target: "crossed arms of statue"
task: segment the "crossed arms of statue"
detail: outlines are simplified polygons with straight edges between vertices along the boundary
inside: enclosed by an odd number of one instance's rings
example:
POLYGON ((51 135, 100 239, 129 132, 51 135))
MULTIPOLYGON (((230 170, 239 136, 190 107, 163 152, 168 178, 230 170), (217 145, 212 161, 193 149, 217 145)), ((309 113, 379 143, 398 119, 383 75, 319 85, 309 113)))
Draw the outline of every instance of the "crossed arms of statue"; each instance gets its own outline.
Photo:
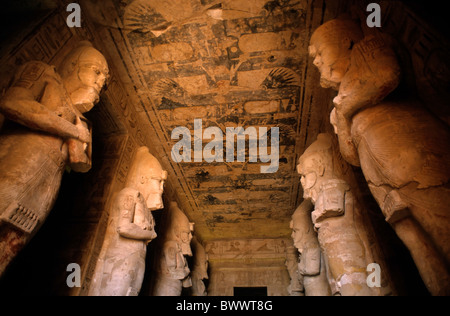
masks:
POLYGON ((171 278, 181 280, 186 280, 189 275, 190 271, 185 258, 178 244, 174 241, 165 243, 164 248, 164 257, 166 266, 169 272, 171 278))
POLYGON ((91 143, 91 136, 89 131, 81 122, 82 115, 74 109, 69 98, 66 93, 61 79, 52 67, 40 62, 30 62, 22 67, 12 85, 0 101, 0 111, 7 119, 15 122, 34 130, 42 131, 61 138, 66 139, 70 138, 78 140, 84 143, 91 143), (32 68, 36 70, 42 74, 37 78, 28 75, 26 71, 32 68))
POLYGON ((124 238, 144 241, 149 243, 158 236, 157 235, 154 230, 154 224, 153 217, 150 210, 146 206, 141 194, 136 191, 130 192, 126 189, 120 193, 118 200, 120 211, 117 230, 118 234, 124 238))

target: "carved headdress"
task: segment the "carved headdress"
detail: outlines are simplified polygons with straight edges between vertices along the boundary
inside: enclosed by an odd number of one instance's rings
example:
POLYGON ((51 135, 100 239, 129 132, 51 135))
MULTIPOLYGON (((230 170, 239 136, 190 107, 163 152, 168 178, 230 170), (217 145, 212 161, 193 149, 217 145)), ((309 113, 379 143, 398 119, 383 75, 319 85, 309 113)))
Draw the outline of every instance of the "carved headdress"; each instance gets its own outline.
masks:
POLYGON ((333 144, 331 135, 327 134, 319 134, 317 141, 307 148, 303 155, 300 157, 297 168, 299 174, 303 175, 307 171, 303 169, 307 160, 311 160, 313 164, 317 169, 320 176, 323 176, 326 168, 332 162, 333 152, 333 144))
POLYGON ((364 36, 360 26, 357 21, 349 18, 337 18, 339 19, 334 19, 325 23, 317 29, 314 33, 311 38, 311 45, 309 48, 309 52, 312 57, 315 57, 317 53, 317 49, 323 45, 327 45, 335 43, 342 43, 347 40, 351 43, 355 44, 362 40, 364 36))
POLYGON ((142 147, 138 149, 133 163, 126 182, 126 187, 132 188, 140 192, 145 195, 154 192, 149 192, 152 188, 147 187, 150 180, 157 180, 162 181, 167 179, 167 172, 163 170, 162 166, 159 162, 149 151, 148 147, 142 147))
POLYGON ((104 56, 96 49, 92 45, 89 41, 81 41, 79 45, 68 54, 58 68, 58 72, 63 78, 71 74, 75 70, 77 66, 85 64, 92 64, 94 60, 95 62, 99 66, 101 71, 108 77, 109 75, 109 69, 108 64, 104 56))

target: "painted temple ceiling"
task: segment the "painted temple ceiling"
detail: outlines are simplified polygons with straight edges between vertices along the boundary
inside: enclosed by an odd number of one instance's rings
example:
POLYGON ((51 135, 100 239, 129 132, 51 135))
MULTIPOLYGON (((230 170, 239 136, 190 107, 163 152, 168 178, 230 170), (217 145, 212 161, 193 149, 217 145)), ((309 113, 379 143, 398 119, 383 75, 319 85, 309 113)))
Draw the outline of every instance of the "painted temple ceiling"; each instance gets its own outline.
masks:
MULTIPOLYGON (((154 142, 152 149, 169 172, 169 189, 192 221, 196 222, 196 233, 204 240, 239 238, 288 238, 291 233, 289 226, 290 218, 302 195, 295 162, 324 126, 331 99, 330 92, 320 89, 316 70, 312 68, 308 56, 308 44, 311 33, 330 12, 317 2, 312 6, 311 1, 257 0, 240 1, 182 0, 159 1, 153 0, 130 1, 88 1, 82 2, 89 11, 95 39, 104 45, 119 75, 127 96, 127 107, 133 107, 140 118, 140 129, 151 136, 154 142), (179 139, 171 140, 172 131, 178 127, 186 127, 194 134, 194 119, 201 119, 203 129, 217 126, 226 136, 226 129, 230 127, 280 128, 279 167, 277 173, 261 174, 261 162, 249 162, 248 148, 245 162, 186 162, 176 163, 171 157, 171 150, 179 139)), ((203 146, 211 141, 203 139, 203 146)))

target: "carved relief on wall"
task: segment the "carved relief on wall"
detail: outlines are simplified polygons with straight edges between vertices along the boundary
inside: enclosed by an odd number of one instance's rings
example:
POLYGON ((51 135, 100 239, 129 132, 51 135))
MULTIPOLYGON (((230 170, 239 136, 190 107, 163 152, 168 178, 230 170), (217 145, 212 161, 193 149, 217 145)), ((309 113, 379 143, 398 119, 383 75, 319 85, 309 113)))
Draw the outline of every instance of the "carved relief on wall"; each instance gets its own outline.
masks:
POLYGON ((122 85, 121 80, 116 74, 112 74, 108 87, 109 87, 106 93, 108 104, 112 109, 107 109, 116 116, 116 120, 122 123, 121 128, 126 130, 129 134, 133 136, 138 143, 139 146, 144 146, 148 140, 146 137, 148 136, 144 129, 144 125, 137 111, 138 106, 132 103, 123 84, 122 85))
MULTIPOLYGON (((74 40, 74 36, 66 24, 64 17, 57 13, 53 13, 40 28, 39 31, 32 34, 30 39, 19 44, 22 44, 12 52, 10 56, 1 56, 6 58, 9 60, 3 63, 1 67, 5 74, 10 74, 14 73, 14 68, 27 62, 33 60, 38 60, 48 64, 58 65, 65 56, 61 56, 61 52, 63 52, 67 45, 72 45, 71 40, 74 40), (59 30, 59 32, 54 32, 54 30, 59 30)), ((0 78, 0 86, 5 87, 10 79, 7 75, 0 78)))
POLYGON ((260 287, 267 288, 267 292, 268 296, 286 296, 290 293, 286 292, 290 281, 289 275, 283 262, 272 261, 266 261, 267 266, 260 266, 256 263, 246 265, 245 263, 239 262, 229 265, 220 262, 212 263, 211 266, 210 279, 208 291, 208 295, 213 296, 234 296, 234 287, 260 287))
POLYGON ((219 296, 234 295, 234 287, 246 287, 250 286, 257 287, 267 287, 268 295, 281 296, 289 295, 288 289, 290 282, 290 278, 286 264, 289 254, 289 249, 292 249, 292 241, 285 239, 249 239, 247 240, 224 240, 210 241, 206 242, 205 247, 208 254, 210 266, 208 295, 219 296))
POLYGON ((206 243, 205 248, 208 255, 211 260, 243 259, 270 258, 276 258, 285 257, 287 247, 292 243, 290 241, 283 239, 267 239, 253 240, 248 240, 212 241, 206 243))

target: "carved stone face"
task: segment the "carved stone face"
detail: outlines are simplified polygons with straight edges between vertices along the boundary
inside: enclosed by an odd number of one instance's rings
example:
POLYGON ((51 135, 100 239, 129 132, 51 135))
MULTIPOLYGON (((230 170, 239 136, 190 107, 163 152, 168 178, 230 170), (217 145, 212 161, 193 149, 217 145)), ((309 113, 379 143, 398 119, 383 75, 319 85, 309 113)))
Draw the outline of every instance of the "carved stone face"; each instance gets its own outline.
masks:
POLYGON ((309 50, 310 56, 314 58, 314 64, 318 69, 321 75, 320 85, 325 88, 331 88, 338 90, 341 82, 349 67, 350 63, 351 49, 355 43, 362 39, 362 33, 358 25, 353 20, 340 20, 336 19, 326 23, 316 30, 311 39, 309 50))
POLYGON ((99 96, 101 91, 104 86, 109 75, 108 65, 103 55, 93 47, 85 46, 75 50, 63 64, 61 74, 63 77, 64 84, 68 92, 73 103, 81 113, 85 113, 91 110, 95 104, 99 102, 99 96))
POLYGON ((164 208, 163 198, 162 197, 164 190, 164 184, 167 177, 167 172, 162 170, 160 176, 145 177, 147 176, 141 176, 141 181, 142 185, 146 187, 145 191, 146 193, 146 203, 148 208, 153 211, 158 210, 164 208))
POLYGON ((314 204, 317 202, 320 192, 322 184, 331 179, 333 171, 332 139, 330 135, 326 134, 320 134, 317 139, 305 152, 300 158, 296 169, 301 176, 301 183, 303 187, 305 199, 311 199, 314 204))
MULTIPOLYGON (((93 105, 99 102, 99 95, 102 89, 106 82, 107 75, 101 70, 105 67, 101 63, 97 63, 87 63, 80 65, 78 72, 78 77, 83 86, 76 91, 71 94, 72 101, 76 104, 91 104, 93 105)), ((84 108, 83 111, 89 111, 91 108, 84 108)))
POLYGON ((311 236, 313 235, 313 230, 311 222, 311 213, 313 206, 309 200, 305 200, 297 209, 293 214, 292 219, 290 223, 290 227, 292 230, 292 234, 291 236, 293 240, 295 248, 297 248, 300 253, 303 253, 303 250, 307 247, 311 240, 311 236))
POLYGON ((300 253, 303 252, 304 246, 303 236, 303 232, 302 227, 299 227, 298 223, 294 223, 294 220, 292 220, 290 224, 291 230, 292 228, 292 232, 291 236, 294 243, 295 248, 297 248, 300 253))
POLYGON ((319 155, 310 155, 306 157, 302 157, 298 166, 297 167, 298 172, 301 176, 301 182, 304 192, 304 199, 311 199, 313 203, 316 203, 320 189, 320 185, 321 185, 324 167, 321 163, 319 155))
POLYGON ((341 82, 348 68, 350 60, 349 52, 346 55, 347 48, 339 43, 323 43, 321 46, 315 43, 311 43, 310 51, 312 56, 314 59, 313 63, 318 69, 321 75, 320 83, 323 88, 331 88, 338 90, 341 82))

